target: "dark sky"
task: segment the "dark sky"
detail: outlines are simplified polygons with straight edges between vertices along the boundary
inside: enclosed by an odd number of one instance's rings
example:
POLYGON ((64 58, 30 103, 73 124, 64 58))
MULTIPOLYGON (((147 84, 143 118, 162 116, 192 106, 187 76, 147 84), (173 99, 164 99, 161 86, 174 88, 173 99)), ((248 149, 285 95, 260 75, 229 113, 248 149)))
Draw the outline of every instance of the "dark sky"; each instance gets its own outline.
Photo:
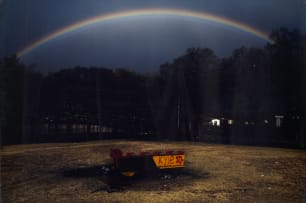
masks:
MULTIPOLYGON (((183 54, 187 48, 194 47, 210 48, 214 50, 217 56, 221 57, 230 55, 233 49, 241 46, 256 47, 261 47, 265 45, 265 41, 249 33, 245 32, 219 24, 185 17, 149 16, 121 19, 101 23, 79 31, 70 33, 51 41, 29 53, 20 59, 27 64, 37 64, 37 69, 43 72, 54 71, 59 69, 78 65, 85 66, 101 66, 113 68, 123 67, 142 72, 153 72, 158 70, 159 65, 183 54)), ((166 0, 63 0, 0 0, 0 57, 8 56, 15 53, 22 48, 38 39, 72 23, 106 13, 137 9, 160 8, 183 9, 193 10, 199 12, 207 12, 249 25, 255 28, 269 33, 272 29, 276 29, 282 26, 290 28, 297 28, 306 33, 306 0, 166 0)))

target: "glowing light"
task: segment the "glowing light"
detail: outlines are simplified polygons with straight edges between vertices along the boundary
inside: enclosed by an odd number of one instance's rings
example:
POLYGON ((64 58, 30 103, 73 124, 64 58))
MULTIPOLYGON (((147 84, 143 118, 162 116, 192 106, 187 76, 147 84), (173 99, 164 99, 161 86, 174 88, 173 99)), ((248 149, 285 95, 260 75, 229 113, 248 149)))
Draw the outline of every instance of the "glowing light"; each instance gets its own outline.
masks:
POLYGON ((268 34, 255 28, 237 21, 227 18, 220 16, 215 15, 205 12, 197 12, 188 10, 176 9, 141 9, 139 10, 133 10, 117 12, 107 14, 103 14, 98 16, 80 21, 67 26, 53 32, 35 41, 17 52, 17 57, 22 57, 29 53, 35 49, 52 40, 63 35, 80 29, 84 27, 111 20, 120 19, 129 17, 133 17, 151 15, 158 16, 162 15, 171 16, 180 16, 194 18, 216 23, 232 27, 239 30, 249 33, 258 37, 266 41, 273 43, 269 38, 268 34))
POLYGON ((228 121, 228 125, 233 125, 233 123, 234 121, 230 119, 228 121))
POLYGON ((220 126, 221 122, 220 119, 212 119, 211 122, 212 125, 215 126, 220 126))
POLYGON ((280 128, 282 126, 282 122, 284 118, 284 116, 282 115, 275 115, 276 123, 275 123, 277 128, 280 128))

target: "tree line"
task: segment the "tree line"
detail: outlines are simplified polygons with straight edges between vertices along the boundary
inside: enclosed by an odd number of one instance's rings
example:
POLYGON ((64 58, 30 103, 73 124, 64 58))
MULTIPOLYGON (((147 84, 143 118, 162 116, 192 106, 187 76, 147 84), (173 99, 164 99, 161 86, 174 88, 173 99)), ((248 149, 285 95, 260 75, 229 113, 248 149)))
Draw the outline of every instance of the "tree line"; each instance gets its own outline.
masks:
POLYGON ((213 50, 206 48, 193 48, 187 49, 185 54, 176 58, 172 61, 161 65, 159 73, 149 75, 141 74, 123 69, 114 70, 101 67, 74 67, 43 75, 30 66, 25 66, 14 56, 3 58, 0 62, 0 128, 2 144, 25 143, 41 141, 43 129, 45 125, 53 129, 46 134, 46 141, 50 141, 60 134, 61 125, 68 128, 62 136, 67 137, 67 132, 74 134, 73 128, 77 124, 90 128, 94 125, 111 129, 110 131, 97 131, 94 137, 98 139, 117 137, 124 138, 168 139, 183 140, 199 140, 209 134, 208 120, 212 118, 222 118, 234 120, 235 127, 223 128, 222 133, 230 144, 238 135, 247 138, 253 136, 268 139, 269 134, 282 134, 279 138, 298 146, 305 147, 306 76, 305 64, 306 54, 306 37, 296 30, 289 30, 285 28, 281 28, 272 32, 270 36, 274 43, 267 43, 263 48, 253 48, 241 47, 233 51, 231 56, 220 58, 216 56, 213 50), (272 123, 275 115, 285 116, 286 125, 280 132, 263 126, 263 121, 272 123), (241 131, 245 126, 238 124, 246 121, 252 121, 257 125, 241 131))

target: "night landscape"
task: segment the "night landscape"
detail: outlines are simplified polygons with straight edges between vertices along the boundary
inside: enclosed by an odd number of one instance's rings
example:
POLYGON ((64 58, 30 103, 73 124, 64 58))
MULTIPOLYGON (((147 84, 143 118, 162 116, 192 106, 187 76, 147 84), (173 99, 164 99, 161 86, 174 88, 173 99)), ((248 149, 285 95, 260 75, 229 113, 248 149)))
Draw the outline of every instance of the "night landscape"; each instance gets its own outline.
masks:
POLYGON ((236 0, 230 1, 123 1, 67 1, 63 2, 28 0, 0 0, 0 112, 1 202, 8 202, 239 202, 306 202, 306 26, 306 1, 272 0, 261 2, 236 0), (162 151, 171 157, 175 155, 185 159, 185 167, 174 172, 165 170, 152 172, 147 162, 142 160, 139 167, 129 171, 127 177, 117 177, 112 172, 117 163, 110 156, 110 149, 119 149, 126 153, 123 158, 137 155, 154 156, 162 151), (142 170, 141 175, 136 172, 140 166, 142 170))

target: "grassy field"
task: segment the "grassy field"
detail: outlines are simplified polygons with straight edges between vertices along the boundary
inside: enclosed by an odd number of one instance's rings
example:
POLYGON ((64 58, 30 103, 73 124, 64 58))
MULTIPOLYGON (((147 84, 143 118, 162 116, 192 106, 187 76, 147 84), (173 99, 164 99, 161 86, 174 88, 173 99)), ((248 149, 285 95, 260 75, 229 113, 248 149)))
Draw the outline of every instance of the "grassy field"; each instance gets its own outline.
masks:
POLYGON ((306 202, 306 151, 277 148, 206 144, 202 143, 174 142, 115 141, 114 141, 113 140, 79 143, 58 143, 27 145, 20 145, 3 147, 0 152, 1 158, 1 202, 217 202, 306 202), (137 179, 123 186, 120 191, 109 193, 108 177, 101 172, 101 167, 109 162, 109 151, 110 147, 117 147, 124 151, 132 151, 182 149, 186 152, 186 166, 182 173, 175 178, 166 179, 154 178, 137 179))

